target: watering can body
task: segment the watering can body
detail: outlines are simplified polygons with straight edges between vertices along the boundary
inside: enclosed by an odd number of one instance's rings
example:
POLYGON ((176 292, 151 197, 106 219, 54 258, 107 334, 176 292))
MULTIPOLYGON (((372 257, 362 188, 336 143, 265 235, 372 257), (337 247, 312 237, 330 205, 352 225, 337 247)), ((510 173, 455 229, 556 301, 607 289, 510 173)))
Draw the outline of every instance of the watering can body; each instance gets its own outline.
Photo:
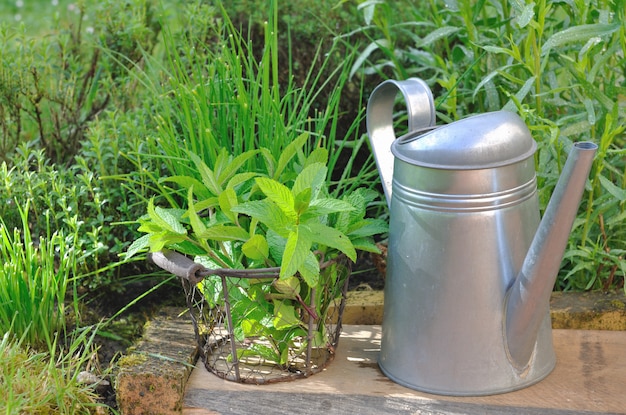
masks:
MULTIPOLYGON (((384 312, 379 367, 391 379, 409 388, 445 395, 484 395, 512 391, 538 382, 551 372, 556 362, 553 346, 549 308, 549 292, 529 298, 533 292, 526 289, 527 275, 519 276, 523 269, 532 269, 538 258, 528 258, 541 232, 534 159, 536 145, 523 121, 515 113, 495 112, 471 117, 440 127, 434 127, 434 109, 430 92, 422 81, 413 79, 406 81, 388 81, 372 94, 368 107, 368 129, 383 181, 392 185, 386 190, 390 211, 390 220, 384 312), (418 94, 429 103, 408 107, 409 133, 396 140, 393 130, 390 109, 379 107, 399 91, 405 95, 418 94), (376 152, 380 145, 389 145, 393 159, 392 177, 382 175, 390 155, 376 152), (520 305, 507 304, 512 296, 520 305)), ((580 174, 583 185, 588 170, 580 174)), ((567 235, 572 227, 570 223, 564 226, 567 235)))

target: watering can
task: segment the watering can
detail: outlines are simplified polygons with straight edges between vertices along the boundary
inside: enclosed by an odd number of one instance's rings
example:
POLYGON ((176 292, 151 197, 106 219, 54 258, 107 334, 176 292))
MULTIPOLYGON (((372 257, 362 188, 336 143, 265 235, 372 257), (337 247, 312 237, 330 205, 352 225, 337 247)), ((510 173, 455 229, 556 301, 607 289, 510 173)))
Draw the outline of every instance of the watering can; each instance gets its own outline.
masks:
POLYGON ((545 378, 556 365, 549 309, 550 296, 597 147, 588 141, 574 144, 544 215, 540 218, 534 159, 536 144, 524 122, 513 112, 499 111, 473 116, 441 126, 435 126, 434 101, 429 87, 420 79, 412 78, 404 81, 386 80, 373 91, 367 106, 367 128, 390 211, 390 219, 383 323, 379 367, 388 378, 410 388, 436 394, 463 396, 498 394, 526 387, 545 378), (394 103, 400 92, 407 107, 408 133, 396 139, 393 124, 394 103))

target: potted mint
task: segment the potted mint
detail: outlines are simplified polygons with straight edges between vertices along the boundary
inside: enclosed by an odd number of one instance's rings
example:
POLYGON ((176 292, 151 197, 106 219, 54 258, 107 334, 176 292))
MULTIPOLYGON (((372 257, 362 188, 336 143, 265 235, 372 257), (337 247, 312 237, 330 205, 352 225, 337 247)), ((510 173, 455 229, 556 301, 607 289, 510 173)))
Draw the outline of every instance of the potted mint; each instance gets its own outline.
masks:
POLYGON ((339 198, 333 197, 328 192, 327 150, 319 147, 305 157, 303 149, 309 138, 304 134, 288 146, 277 161, 266 149, 250 150, 234 158, 224 149, 213 166, 207 166, 196 154, 188 154, 200 178, 176 176, 166 179, 179 185, 186 196, 186 209, 163 208, 149 201, 146 215, 139 219, 139 230, 146 233, 129 247, 129 257, 147 247, 158 265, 181 276, 205 365, 211 371, 225 378, 241 382, 264 383, 309 375, 320 370, 332 359, 341 329, 341 315, 351 264, 357 257, 357 250, 378 252, 372 236, 387 231, 386 222, 366 217, 366 206, 377 196, 372 190, 358 189, 339 198), (247 170, 253 157, 262 157, 266 166, 256 171, 247 170))

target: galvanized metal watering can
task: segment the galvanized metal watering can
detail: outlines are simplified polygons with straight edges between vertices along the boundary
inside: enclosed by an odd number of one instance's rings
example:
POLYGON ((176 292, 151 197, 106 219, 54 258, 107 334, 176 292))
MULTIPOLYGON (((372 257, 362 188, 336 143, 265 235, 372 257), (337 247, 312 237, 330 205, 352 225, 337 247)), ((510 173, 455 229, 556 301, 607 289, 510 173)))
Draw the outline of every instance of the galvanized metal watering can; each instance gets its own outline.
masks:
POLYGON ((574 144, 542 221, 539 214, 534 158, 536 144, 524 122, 514 113, 500 111, 474 116, 442 126, 435 127, 435 112, 431 91, 423 81, 413 78, 407 81, 385 81, 372 92, 367 109, 367 128, 390 209, 390 223, 381 350, 379 357, 380 368, 390 379, 410 388, 444 395, 486 395, 516 390, 540 381, 552 371, 556 362, 552 341, 549 299, 597 147, 594 143, 584 142, 574 144), (396 139, 393 127, 393 106, 399 91, 407 105, 409 133, 396 139))

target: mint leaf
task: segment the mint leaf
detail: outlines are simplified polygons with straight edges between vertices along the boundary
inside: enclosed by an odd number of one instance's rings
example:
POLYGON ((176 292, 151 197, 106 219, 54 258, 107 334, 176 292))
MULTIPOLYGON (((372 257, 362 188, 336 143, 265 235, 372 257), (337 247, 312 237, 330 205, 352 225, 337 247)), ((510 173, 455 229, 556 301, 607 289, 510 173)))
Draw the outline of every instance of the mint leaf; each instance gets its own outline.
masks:
POLYGON ((221 225, 214 225, 216 226, 207 227, 205 231, 200 234, 196 234, 198 238, 209 239, 217 241, 230 241, 234 240, 247 241, 250 236, 246 230, 237 226, 221 225))
POLYGON ((351 225, 346 234, 352 238, 359 237, 371 236, 388 232, 388 225, 384 220, 367 218, 359 221, 351 225))
POLYGON ((313 252, 309 251, 309 252, 303 264, 297 269, 301 276, 309 287, 315 287, 319 284, 320 271, 319 262, 317 258, 313 252))
POLYGON ((298 326, 300 324, 300 320, 297 314, 294 306, 289 304, 287 301, 282 301, 274 300, 274 315, 273 324, 275 328, 279 330, 286 329, 298 326))
POLYGON ((297 153, 304 145, 308 140, 309 136, 307 132, 303 133, 285 147, 279 158, 277 166, 273 176, 276 179, 278 179, 288 164, 297 153))
POLYGON ((298 175, 292 188, 292 192, 295 196, 309 187, 311 190, 311 198, 315 200, 325 182, 327 171, 327 169, 325 165, 321 163, 313 163, 303 169, 299 175, 298 175))
POLYGON ((340 200, 329 198, 322 199, 318 199, 311 202, 309 207, 301 216, 300 221, 304 222, 308 220, 333 213, 354 211, 355 209, 350 203, 340 200))
POLYGON ((189 208, 188 208, 187 212, 193 232, 197 235, 203 234, 206 230, 206 225, 202 222, 197 214, 196 209, 193 202, 193 186, 188 189, 188 204, 189 208))
POLYGON ((228 180, 235 176, 235 173, 251 158, 255 156, 259 153, 259 150, 249 150, 237 156, 233 159, 228 161, 230 162, 222 168, 218 174, 218 182, 222 185, 228 180))
POLYGON ((310 231, 310 237, 313 242, 336 249, 342 252, 355 263, 356 259, 356 252, 349 238, 344 234, 338 230, 316 222, 311 221, 301 226, 306 226, 310 231))
POLYGON ((226 188, 218 197, 219 204, 220 208, 226 217, 233 223, 237 223, 236 213, 232 211, 232 208, 238 205, 238 198, 236 193, 233 188, 226 188))
POLYGON ((297 215, 294 206, 294 196, 291 191, 284 185, 274 180, 262 177, 256 179, 257 184, 261 190, 267 197, 270 200, 278 206, 289 219, 295 222, 297 219, 297 215))
POLYGON ((149 239, 150 235, 146 234, 135 240, 128 248, 124 256, 125 259, 129 259, 141 251, 148 247, 149 243, 149 239))
POLYGON ((190 157, 194 163, 200 174, 202 179, 203 183, 210 192, 214 195, 218 195, 223 191, 217 180, 214 173, 204 162, 200 157, 193 153, 189 152, 190 157))
POLYGON ((283 237, 288 237, 289 229, 294 225, 294 221, 290 220, 278 206, 272 202, 266 199, 266 200, 246 202, 238 205, 232 208, 232 211, 247 215, 257 220, 283 237))
POLYGON ((255 234, 249 240, 244 243, 242 247, 242 251, 245 256, 253 260, 262 260, 269 257, 269 246, 265 238, 261 235, 255 234))
POLYGON ((281 264, 281 268, 279 276, 281 278, 286 278, 295 275, 298 270, 305 261, 308 254, 309 254, 312 243, 310 236, 310 232, 304 227, 301 225, 296 227, 294 231, 290 232, 285 247, 281 264))
POLYGON ((150 218, 154 223, 160 227, 165 230, 173 233, 185 235, 187 233, 185 229, 175 216, 167 210, 159 207, 155 207, 153 203, 153 199, 150 199, 148 206, 148 214, 150 218))

